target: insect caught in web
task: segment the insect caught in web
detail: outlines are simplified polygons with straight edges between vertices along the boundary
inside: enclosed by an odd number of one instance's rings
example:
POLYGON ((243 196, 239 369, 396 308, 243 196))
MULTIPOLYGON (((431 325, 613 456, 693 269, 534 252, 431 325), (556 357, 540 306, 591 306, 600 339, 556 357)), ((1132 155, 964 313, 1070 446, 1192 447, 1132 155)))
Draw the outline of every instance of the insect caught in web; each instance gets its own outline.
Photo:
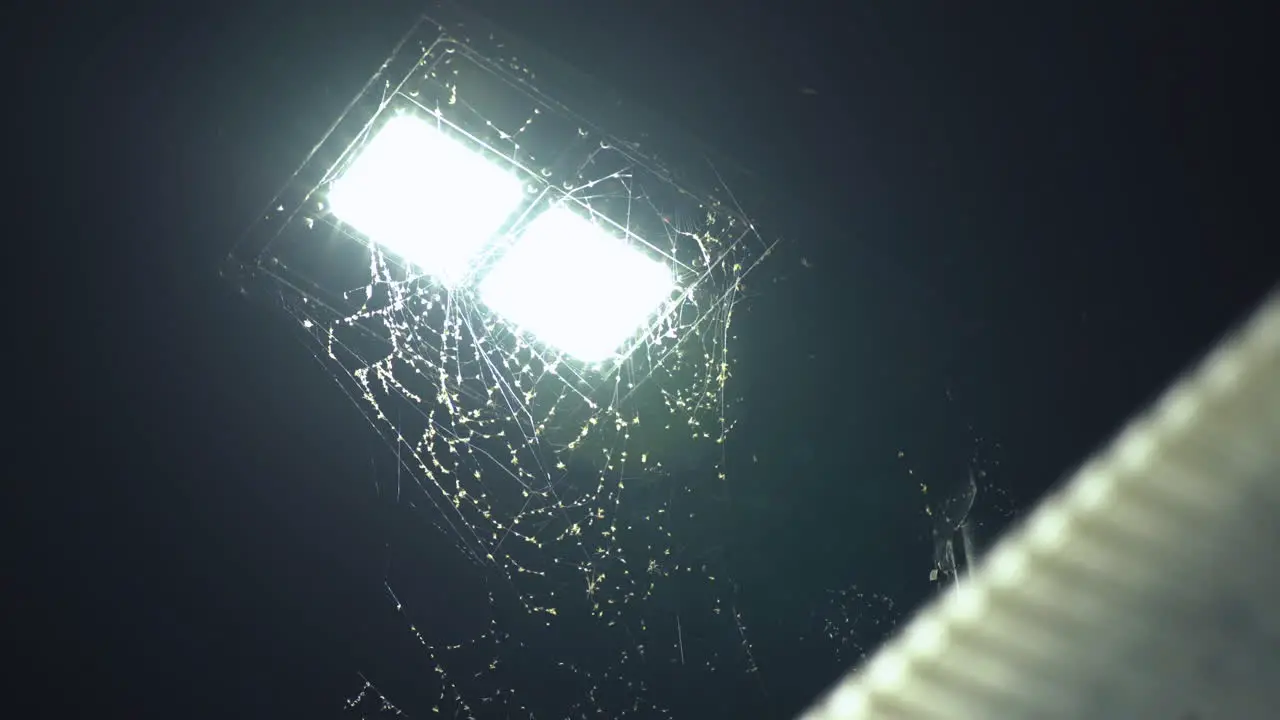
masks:
POLYGON ((947 498, 931 514, 933 520, 934 566, 930 573, 930 581, 954 582, 970 570, 976 558, 976 545, 974 537, 974 523, 969 516, 977 495, 978 487, 974 472, 971 466, 968 473, 968 482, 955 494, 947 498))

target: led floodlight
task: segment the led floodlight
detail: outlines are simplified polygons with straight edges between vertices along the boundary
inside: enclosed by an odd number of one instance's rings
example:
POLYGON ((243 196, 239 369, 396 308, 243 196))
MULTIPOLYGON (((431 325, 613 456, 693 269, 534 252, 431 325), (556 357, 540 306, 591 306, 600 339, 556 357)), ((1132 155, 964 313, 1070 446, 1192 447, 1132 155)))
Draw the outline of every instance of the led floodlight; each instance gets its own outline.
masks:
POLYGON ((359 154, 354 162, 329 190, 329 201, 333 214, 376 244, 449 286, 465 278, 476 255, 521 202, 523 187, 519 179, 443 133, 432 124, 414 115, 400 114, 389 120, 359 154))
POLYGON ((676 289, 670 268, 633 248, 584 217, 559 204, 535 218, 480 284, 480 297, 491 310, 533 336, 583 362, 598 362, 614 355, 676 289))

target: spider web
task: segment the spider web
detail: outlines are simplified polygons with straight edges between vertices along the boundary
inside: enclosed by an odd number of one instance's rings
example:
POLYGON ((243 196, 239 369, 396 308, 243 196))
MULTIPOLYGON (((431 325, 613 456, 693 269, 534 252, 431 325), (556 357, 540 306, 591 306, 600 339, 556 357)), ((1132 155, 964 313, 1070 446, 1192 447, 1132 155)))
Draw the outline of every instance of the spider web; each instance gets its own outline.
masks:
MULTIPOLYGON (((428 515, 483 578, 488 622, 460 638, 424 619, 423 607, 401 588, 414 582, 388 574, 386 589, 396 611, 430 662, 433 691, 414 691, 435 711, 473 718, 497 712, 653 716, 667 712, 654 698, 664 667, 752 673, 756 665, 733 585, 713 559, 716 532, 699 515, 726 483, 724 444, 734 424, 732 325, 746 277, 771 253, 710 161, 678 174, 633 143, 610 137, 537 89, 534 74, 487 31, 424 19, 405 39, 315 149, 233 253, 229 267, 245 292, 270 297, 295 320, 322 363, 397 458, 395 501, 428 515), (326 193, 389 115, 417 115, 518 172, 526 188, 526 204, 480 260, 473 277, 483 277, 527 222, 548 206, 569 204, 675 270, 679 292, 613 361, 588 365, 563 355, 486 310, 469 284, 446 288, 339 222, 327 209, 326 193), (556 635, 568 630, 593 637, 593 648, 566 653, 556 635), (527 690, 569 699, 561 707, 541 707, 527 690), (649 665, 644 681, 632 666, 649 665)), ((364 714, 402 713, 371 681, 350 705, 364 714)))
MULTIPOLYGON (((605 133, 549 94, 600 107, 597 90, 547 57, 528 63, 528 52, 476 20, 448 14, 417 24, 324 136, 233 252, 226 269, 246 294, 268 298, 292 319, 319 361, 384 442, 395 467, 379 488, 403 514, 430 521, 455 549, 461 572, 425 577, 436 542, 412 531, 394 537, 384 582, 400 640, 426 664, 371 661, 348 708, 361 716, 444 714, 454 717, 670 717, 669 699, 703 694, 707 679, 720 678, 758 694, 760 673, 747 614, 723 553, 726 446, 741 398, 733 391, 735 320, 751 274, 775 249, 756 232, 718 167, 685 146, 667 145, 632 126, 622 135, 605 133), (612 361, 588 365, 566 357, 486 310, 470 282, 446 288, 341 223, 327 210, 327 192, 389 116, 411 113, 492 157, 522 177, 526 202, 473 269, 472 280, 483 278, 532 218, 550 206, 568 205, 674 269, 680 290, 612 361), (659 157, 681 157, 681 167, 664 164, 659 157), (532 67, 553 69, 544 81, 532 67), (591 638, 572 648, 565 638, 591 638), (555 76, 574 78, 552 88, 555 76)), ((809 626, 796 632, 817 642, 831 677, 867 654, 893 628, 902 612, 888 595, 849 583, 809 599, 809 626)), ((930 455, 913 451, 897 455, 903 481, 919 487, 921 528, 950 530, 948 504, 966 501, 967 475, 929 465, 930 455)), ((999 466, 982 438, 965 438, 979 503, 999 521, 1012 515, 987 473, 999 466)), ((629 107, 610 119, 621 126, 636 118, 629 107)))

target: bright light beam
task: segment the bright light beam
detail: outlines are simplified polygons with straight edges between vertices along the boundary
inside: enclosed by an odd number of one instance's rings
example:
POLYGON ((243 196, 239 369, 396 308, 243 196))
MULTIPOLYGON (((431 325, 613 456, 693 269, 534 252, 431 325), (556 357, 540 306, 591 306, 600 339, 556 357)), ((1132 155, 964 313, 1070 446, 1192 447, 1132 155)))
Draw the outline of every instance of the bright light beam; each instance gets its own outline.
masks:
POLYGON ((432 124, 410 114, 399 114, 390 119, 360 151, 358 157, 330 189, 329 200, 334 215, 373 242, 446 285, 455 286, 467 276, 477 255, 521 202, 524 191, 521 180, 440 131, 432 124))
POLYGON ((670 267, 629 246, 588 219, 559 204, 536 217, 480 284, 480 298, 492 311, 539 340, 583 362, 599 362, 614 356, 676 290, 670 267))

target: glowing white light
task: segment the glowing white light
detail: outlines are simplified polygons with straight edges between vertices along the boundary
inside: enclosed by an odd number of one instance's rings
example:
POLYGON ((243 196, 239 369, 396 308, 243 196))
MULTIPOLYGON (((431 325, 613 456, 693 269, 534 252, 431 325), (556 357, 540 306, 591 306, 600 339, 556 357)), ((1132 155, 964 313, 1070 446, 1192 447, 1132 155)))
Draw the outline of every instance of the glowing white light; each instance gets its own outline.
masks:
POLYGON ((633 248, 584 217, 558 205, 536 217, 480 284, 480 297, 492 311, 542 341, 584 362, 598 362, 612 356, 639 330, 675 289, 672 272, 666 265, 633 248))
POLYGON ((523 191, 521 180, 437 129, 434 125, 412 115, 398 115, 385 124, 330 189, 329 200, 333 214, 372 241, 449 286, 465 278, 477 254, 521 202, 523 191))

